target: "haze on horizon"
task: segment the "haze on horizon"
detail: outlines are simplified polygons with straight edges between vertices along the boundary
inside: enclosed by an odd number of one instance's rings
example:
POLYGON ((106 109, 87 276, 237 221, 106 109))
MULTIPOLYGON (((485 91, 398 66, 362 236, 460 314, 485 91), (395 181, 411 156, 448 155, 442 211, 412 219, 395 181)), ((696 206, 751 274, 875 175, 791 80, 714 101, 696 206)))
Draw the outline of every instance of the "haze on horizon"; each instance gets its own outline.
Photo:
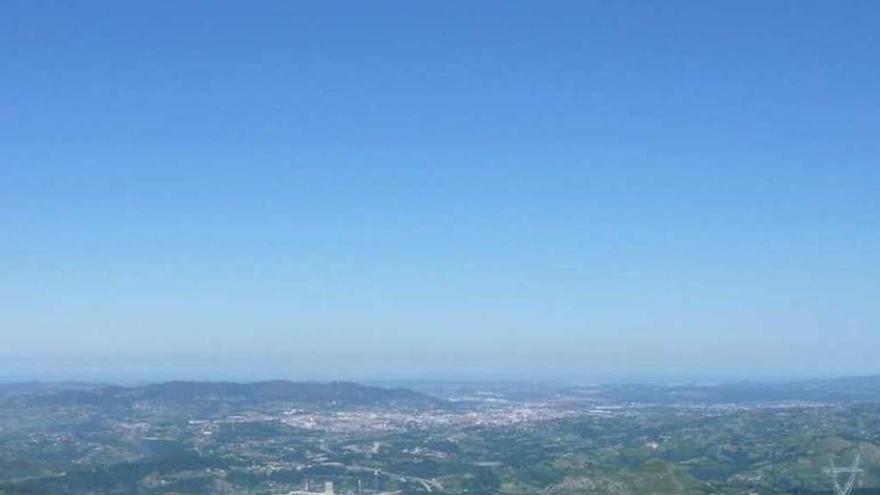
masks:
POLYGON ((323 2, 81 2, 73 4, 12 1, 0 18, 0 50, 2 54, 0 146, 0 379, 151 380, 173 378, 296 379, 437 377, 756 378, 876 373, 880 333, 880 138, 880 4, 873 2, 436 2, 375 2, 334 5, 323 2))

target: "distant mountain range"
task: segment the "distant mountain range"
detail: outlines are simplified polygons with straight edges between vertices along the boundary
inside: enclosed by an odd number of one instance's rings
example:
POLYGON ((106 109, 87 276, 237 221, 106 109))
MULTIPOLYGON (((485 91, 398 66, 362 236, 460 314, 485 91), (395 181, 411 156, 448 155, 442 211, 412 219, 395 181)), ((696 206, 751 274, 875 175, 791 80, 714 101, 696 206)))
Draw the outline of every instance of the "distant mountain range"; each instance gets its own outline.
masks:
POLYGON ((677 384, 673 385, 626 383, 619 383, 588 385, 571 385, 549 382, 518 383, 513 381, 481 382, 451 381, 413 381, 396 385, 435 396, 448 398, 457 402, 468 401, 478 401, 489 398, 520 402, 557 400, 573 402, 600 403, 622 403, 631 402, 661 404, 688 403, 737 403, 793 401, 824 402, 850 402, 861 401, 880 402, 880 375, 804 380, 778 383, 745 381, 715 384, 677 384))
MULTIPOLYGON (((453 403, 431 394, 443 389, 433 384, 426 394, 405 388, 372 386, 348 382, 315 383, 275 380, 246 383, 175 381, 137 386, 125 386, 71 382, 53 383, 35 382, 0 384, 0 401, 17 401, 23 404, 58 406, 88 406, 105 408, 158 407, 190 408, 206 413, 221 411, 256 409, 268 405, 307 409, 345 409, 371 407, 429 409, 456 407, 453 403)), ((852 402, 859 401, 880 402, 880 375, 855 377, 805 380, 783 383, 744 382, 710 385, 697 384, 677 385, 613 384, 580 387, 540 386, 533 384, 518 385, 507 382, 494 387, 486 383, 469 385, 458 383, 448 391, 439 393, 439 397, 456 397, 469 394, 471 398, 497 397, 515 401, 558 399, 587 402, 672 404, 679 403, 702 403, 707 404, 794 401, 823 402, 852 402)), ((426 390, 417 385, 413 383, 415 390, 426 390)))
POLYGON ((377 406, 404 408, 431 408, 442 407, 446 401, 405 389, 370 386, 347 382, 320 383, 274 380, 248 383, 218 382, 174 381, 138 386, 96 385, 77 383, 41 383, 37 382, 6 384, 0 384, 0 400, 14 400, 32 404, 53 405, 85 405, 109 407, 130 407, 136 404, 183 407, 196 405, 204 407, 221 404, 233 405, 237 408, 267 404, 282 404, 299 408, 344 408, 377 406))
POLYGON ((666 386, 658 385, 605 385, 600 388, 600 397, 617 401, 655 403, 730 403, 753 402, 790 401, 826 402, 880 401, 880 375, 806 380, 782 383, 741 382, 706 385, 699 384, 666 386))

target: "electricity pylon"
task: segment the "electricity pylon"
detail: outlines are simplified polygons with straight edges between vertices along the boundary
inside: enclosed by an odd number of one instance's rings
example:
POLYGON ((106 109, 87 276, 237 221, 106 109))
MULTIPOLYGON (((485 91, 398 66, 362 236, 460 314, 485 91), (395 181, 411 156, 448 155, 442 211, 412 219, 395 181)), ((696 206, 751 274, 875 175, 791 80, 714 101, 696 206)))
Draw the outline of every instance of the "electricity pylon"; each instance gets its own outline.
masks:
POLYGON ((850 495, 854 487, 857 476, 863 470, 859 468, 861 454, 859 451, 856 455, 853 465, 850 467, 836 467, 832 459, 830 467, 823 471, 830 476, 832 480, 835 495, 850 495), (840 484, 839 477, 842 474, 849 474, 843 486, 840 484))

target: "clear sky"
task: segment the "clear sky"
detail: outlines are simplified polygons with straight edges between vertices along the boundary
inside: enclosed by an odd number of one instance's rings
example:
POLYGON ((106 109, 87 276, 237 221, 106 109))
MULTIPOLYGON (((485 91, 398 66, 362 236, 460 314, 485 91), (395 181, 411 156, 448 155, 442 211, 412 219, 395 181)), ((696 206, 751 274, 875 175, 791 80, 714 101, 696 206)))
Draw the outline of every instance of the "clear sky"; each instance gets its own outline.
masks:
POLYGON ((287 2, 65 2, 24 0, 3 2, 0 28, 0 379, 56 379, 481 377, 768 377, 880 372, 880 2, 867 1, 287 2))

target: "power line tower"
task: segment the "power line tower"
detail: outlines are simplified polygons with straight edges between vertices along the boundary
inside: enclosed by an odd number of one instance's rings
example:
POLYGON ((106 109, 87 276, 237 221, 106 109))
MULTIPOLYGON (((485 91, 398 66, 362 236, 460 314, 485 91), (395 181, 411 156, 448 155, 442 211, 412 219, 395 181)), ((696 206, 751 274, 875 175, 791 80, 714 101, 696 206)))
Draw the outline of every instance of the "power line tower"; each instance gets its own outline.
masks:
POLYGON ((861 457, 860 451, 856 456, 853 465, 849 467, 836 467, 832 459, 830 467, 823 470, 832 480, 834 491, 834 495, 850 495, 854 488, 858 474, 863 471, 859 468, 861 457), (841 485, 839 475, 846 475, 846 481, 841 485))

